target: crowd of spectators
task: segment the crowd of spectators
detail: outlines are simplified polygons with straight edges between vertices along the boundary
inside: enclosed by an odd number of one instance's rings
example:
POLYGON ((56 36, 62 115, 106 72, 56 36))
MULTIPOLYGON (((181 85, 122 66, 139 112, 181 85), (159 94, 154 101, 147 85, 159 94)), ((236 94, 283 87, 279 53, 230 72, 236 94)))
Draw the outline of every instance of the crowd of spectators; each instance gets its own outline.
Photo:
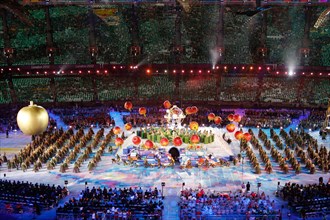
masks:
POLYGON ((308 118, 300 120, 299 127, 306 129, 310 129, 314 131, 315 130, 319 129, 322 127, 325 120, 326 114, 324 110, 312 109, 308 117, 308 118))
POLYGON ((41 77, 27 77, 21 78, 16 76, 12 80, 15 94, 10 93, 9 87, 5 81, 0 81, 0 103, 9 103, 15 101, 12 96, 17 97, 17 102, 25 102, 31 100, 41 103, 64 102, 118 101, 135 100, 140 102, 145 101, 171 100, 192 101, 210 101, 231 104, 243 103, 251 107, 255 105, 283 107, 292 106, 302 106, 311 107, 316 104, 323 107, 326 105, 329 95, 327 91, 330 87, 325 80, 312 80, 304 84, 304 80, 294 81, 286 77, 275 77, 265 76, 260 81, 258 77, 252 76, 247 77, 227 75, 221 77, 220 85, 217 85, 217 77, 211 74, 199 75, 188 75, 178 79, 169 74, 158 74, 136 78, 126 75, 102 75, 96 77, 71 75, 73 76, 58 76, 54 77, 54 81, 49 77, 45 76, 41 77), (307 88, 303 87, 306 84, 307 88), (307 93, 311 95, 306 96, 307 93))
POLYGON ((254 77, 237 77, 231 76, 229 77, 222 77, 220 88, 220 96, 219 100, 227 102, 246 102, 255 101, 257 97, 257 92, 259 87, 258 84, 258 78, 254 77))
MULTIPOLYGON (((175 98, 175 78, 167 74, 160 74, 156 75, 151 76, 153 77, 148 77, 139 81, 138 92, 138 99, 141 100, 157 100, 168 99, 170 100, 175 98)), ((181 94, 181 95, 185 100, 185 95, 181 94)), ((189 87, 183 87, 188 89, 192 89, 189 87)), ((192 90, 191 93, 195 93, 192 90)))
POLYGON ((275 202, 263 193, 259 194, 251 192, 247 188, 245 192, 240 191, 234 192, 218 192, 209 190, 205 191, 201 188, 196 189, 186 189, 181 192, 181 198, 179 204, 181 209, 180 213, 181 219, 197 219, 198 216, 206 217, 209 216, 219 216, 217 217, 229 215, 231 216, 240 215, 246 216, 253 215, 268 215, 269 217, 278 213, 275 202))
POLYGON ((212 75, 198 75, 196 76, 191 76, 185 80, 180 80, 179 89, 180 99, 185 100, 207 101, 215 101, 217 97, 216 82, 216 77, 212 75))
POLYGON ((16 121, 16 117, 18 109, 16 108, 0 108, 0 116, 1 114, 0 121, 0 132, 6 132, 7 130, 10 131, 18 130, 18 127, 16 121))
POLYGON ((136 79, 132 80, 128 78, 124 77, 119 77, 113 76, 109 77, 103 76, 101 76, 96 78, 96 85, 98 92, 98 100, 103 101, 124 100, 130 99, 132 100, 137 97, 136 96, 136 90, 134 84, 134 80, 138 80, 136 79))
POLYGON ((52 109, 53 113, 60 116, 60 117, 66 125, 70 126, 76 129, 94 127, 107 128, 115 124, 114 120, 110 117, 109 113, 109 109, 105 107, 94 108, 92 107, 67 107, 65 108, 58 108, 52 109))
POLYGON ((315 105, 325 104, 328 102, 330 95, 330 84, 328 80, 320 79, 316 78, 312 78, 310 79, 306 79, 304 85, 305 89, 303 90, 302 99, 301 101, 311 105, 311 107, 315 107, 315 105))
POLYGON ((11 99, 9 87, 7 81, 0 81, 0 104, 6 104, 11 102, 11 99))
POLYGON ((250 110, 245 110, 245 114, 241 121, 242 126, 255 127, 259 126, 261 128, 280 128, 280 127, 284 128, 288 127, 291 123, 293 119, 297 119, 302 115, 303 111, 299 110, 276 109, 256 110, 258 109, 256 109, 248 109, 250 110))
POLYGON ((14 78, 12 79, 14 88, 16 93, 17 99, 20 102, 28 102, 32 100, 38 103, 47 103, 52 102, 54 101, 53 92, 51 89, 50 84, 50 78, 38 78, 29 77, 25 78, 14 78))
POLYGON ((149 188, 144 191, 141 187, 139 188, 113 188, 101 187, 89 189, 88 187, 80 193, 79 198, 72 198, 62 206, 57 209, 57 216, 59 216, 71 213, 79 216, 83 219, 87 219, 96 215, 106 219, 121 218, 125 217, 130 218, 134 216, 151 216, 155 219, 159 219, 162 215, 163 205, 163 200, 161 192, 156 186, 154 189, 149 188))
POLYGON ((319 178, 319 183, 309 184, 304 184, 306 185, 295 183, 287 182, 280 190, 280 195, 283 199, 288 201, 288 205, 301 213, 302 217, 305 219, 308 214, 318 214, 327 213, 330 211, 329 206, 330 208, 330 177, 328 182, 324 182, 322 177, 319 178))
POLYGON ((56 97, 58 102, 79 102, 86 101, 84 102, 92 101, 93 99, 93 92, 94 90, 92 82, 89 78, 83 77, 56 77, 55 79, 55 83, 56 97))
POLYGON ((63 198, 68 195, 68 190, 64 187, 59 186, 42 184, 36 183, 34 184, 30 182, 3 180, 2 178, 0 181, 0 199, 7 203, 6 208, 8 209, 13 208, 12 204, 18 203, 24 205, 34 204, 35 208, 40 212, 42 208, 50 208, 58 205, 59 200, 63 198))
POLYGON ((281 195, 284 199, 289 201, 289 203, 296 203, 307 202, 311 200, 312 199, 325 198, 329 198, 330 200, 330 177, 327 183, 323 182, 323 178, 321 177, 322 181, 321 181, 317 184, 318 183, 310 184, 306 184, 306 185, 288 182, 282 187, 281 191, 281 195))
MULTIPOLYGON (((55 64, 65 64, 90 63, 89 44, 89 31, 88 24, 91 19, 88 12, 89 7, 78 5, 65 5, 65 7, 54 7, 49 9, 51 20, 51 29, 53 33, 53 40, 57 48, 55 59, 55 64)), ((113 14, 106 17, 92 13, 92 17, 94 26, 93 31, 98 47, 97 60, 104 62, 126 62, 130 60, 131 56, 127 49, 131 42, 131 22, 133 17, 130 13, 130 7, 125 5, 118 7, 109 8, 113 14)), ((172 7, 157 7, 157 11, 150 7, 140 7, 136 18, 139 22, 139 38, 143 39, 143 54, 149 56, 142 62, 167 63, 172 59, 170 49, 175 27, 174 16, 164 16, 172 13, 172 7), (156 11, 152 14, 147 13, 151 11, 156 11), (144 19, 149 16, 153 19, 144 19)), ((29 28, 25 27, 23 22, 18 22, 15 17, 7 16, 8 24, 15 24, 14 28, 9 31, 11 46, 15 51, 15 64, 48 64, 47 53, 39 53, 46 48, 46 35, 45 31, 46 17, 44 10, 36 7, 30 7, 28 11, 38 25, 34 25, 29 28)), ((185 52, 181 54, 182 63, 210 63, 210 55, 209 46, 214 40, 213 36, 206 34, 204 39, 197 38, 194 33, 210 33, 215 30, 210 21, 216 19, 218 15, 212 6, 208 6, 201 9, 192 10, 182 22, 182 26, 188 31, 181 36, 185 52), (201 16, 203 11, 207 11, 207 16, 201 16)), ((240 16, 235 16, 238 9, 231 7, 229 11, 225 13, 228 18, 224 26, 227 41, 225 41, 226 52, 223 58, 225 63, 253 63, 257 51, 252 52, 248 46, 252 43, 257 44, 252 31, 243 27, 247 22, 240 16)), ((268 28, 273 32, 267 44, 271 52, 267 58, 268 63, 285 63, 286 59, 285 52, 287 48, 297 47, 298 41, 280 42, 274 35, 281 37, 281 33, 289 31, 284 19, 283 22, 279 22, 267 24, 268 28)), ((329 62, 326 43, 322 41, 322 30, 313 32, 311 48, 323 48, 314 53, 310 53, 310 65, 328 65, 329 62)), ((270 14, 281 13, 281 19, 289 18, 295 21, 299 28, 292 34, 298 39, 301 34, 304 20, 300 18, 302 8, 291 7, 287 10, 270 12, 270 14)))
POLYGON ((263 102, 288 103, 292 103, 299 102, 298 97, 298 88, 300 88, 300 86, 299 82, 295 79, 291 79, 287 77, 273 78, 269 77, 265 77, 263 80, 262 91, 261 90, 260 101, 263 102))

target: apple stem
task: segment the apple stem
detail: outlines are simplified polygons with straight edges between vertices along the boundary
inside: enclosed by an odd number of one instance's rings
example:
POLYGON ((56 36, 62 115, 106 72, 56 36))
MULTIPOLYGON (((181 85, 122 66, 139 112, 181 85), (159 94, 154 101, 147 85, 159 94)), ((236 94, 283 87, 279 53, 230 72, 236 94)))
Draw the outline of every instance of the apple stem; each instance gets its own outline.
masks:
POLYGON ((30 106, 33 106, 34 105, 33 101, 30 101, 30 106))

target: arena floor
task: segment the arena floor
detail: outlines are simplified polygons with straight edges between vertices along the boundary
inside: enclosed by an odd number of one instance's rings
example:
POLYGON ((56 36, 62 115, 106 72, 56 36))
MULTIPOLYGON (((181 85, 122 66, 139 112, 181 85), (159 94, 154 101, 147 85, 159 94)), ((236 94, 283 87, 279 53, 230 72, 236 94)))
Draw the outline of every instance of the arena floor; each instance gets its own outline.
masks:
MULTIPOLYGON (((71 168, 65 173, 59 172, 59 165, 53 170, 49 171, 44 167, 37 173, 30 168, 25 173, 21 170, 16 170, 8 171, 6 167, 0 167, 0 177, 6 179, 64 185, 64 181, 68 180, 68 188, 70 192, 70 196, 77 196, 84 187, 87 182, 88 187, 97 186, 122 187, 134 186, 146 188, 153 187, 161 188, 161 183, 165 181, 164 194, 167 199, 165 199, 164 219, 179 219, 178 214, 179 210, 177 204, 179 197, 177 196, 180 192, 183 183, 185 183, 185 188, 196 188, 200 186, 204 188, 219 191, 227 191, 240 189, 242 182, 250 181, 252 191, 257 191, 257 183, 261 183, 260 190, 271 196, 277 202, 278 208, 284 203, 274 195, 279 181, 282 186, 286 181, 295 182, 303 184, 312 183, 317 183, 320 176, 322 176, 326 182, 330 177, 330 173, 324 173, 318 170, 315 174, 309 174, 309 171, 302 166, 302 173, 297 175, 291 168, 289 174, 284 174, 279 168, 277 163, 273 161, 273 166, 274 170, 272 174, 268 174, 262 169, 262 174, 255 174, 247 158, 244 162, 242 166, 241 162, 236 166, 201 169, 202 168, 180 169, 178 165, 173 168, 151 168, 127 166, 120 164, 112 163, 113 154, 105 153, 95 169, 90 173, 87 168, 88 161, 84 162, 79 173, 74 173, 71 168)), ((200 129, 212 129, 215 135, 215 140, 212 144, 205 145, 207 155, 211 153, 219 157, 228 157, 239 153, 239 142, 234 138, 233 134, 228 133, 224 128, 215 128, 203 127, 200 129), (230 145, 222 139, 223 133, 226 133, 226 137, 230 137, 233 141, 230 145)), ((5 151, 9 157, 30 142, 31 138, 17 131, 12 133, 6 139, 5 134, 0 134, 0 150, 1 156, 5 151)), ((122 148, 118 150, 117 154, 121 155, 123 150, 128 146, 132 144, 131 140, 134 135, 135 129, 129 131, 125 131, 126 139, 122 148)), ((324 145, 330 151, 330 138, 328 135, 326 140, 322 140, 317 131, 310 132, 313 137, 317 138, 319 145, 324 145)), ((110 112, 111 116, 115 119, 116 125, 123 126, 122 115, 117 112, 110 112)), ((39 219, 51 219, 55 214, 54 210, 42 213, 39 219)), ((58 121, 58 126, 66 127, 57 115, 50 115, 58 121)), ((298 121, 295 121, 289 128, 296 128, 298 121)), ((268 136, 269 136, 269 129, 264 129, 268 136)), ((254 133, 257 134, 257 128, 253 128, 254 133)), ((288 210, 284 209, 283 214, 285 215, 288 210)), ((26 217, 20 216, 19 219, 23 219, 26 217)), ((242 129, 247 132, 247 127, 242 129)), ((110 130, 105 129, 105 134, 110 130)), ((279 129, 275 131, 279 134, 279 129)))

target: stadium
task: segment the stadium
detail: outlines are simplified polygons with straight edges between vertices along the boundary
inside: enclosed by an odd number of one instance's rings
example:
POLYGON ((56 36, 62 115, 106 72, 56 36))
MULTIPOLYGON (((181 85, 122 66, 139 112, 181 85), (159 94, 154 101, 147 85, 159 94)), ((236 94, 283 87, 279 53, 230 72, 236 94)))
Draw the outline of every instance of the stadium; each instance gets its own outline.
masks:
POLYGON ((1 219, 238 219, 326 219, 330 218, 330 30, 329 16, 330 4, 327 0, 273 1, 187 0, 141 1, 119 0, 1 0, 0 5, 0 139, 0 214, 1 219))

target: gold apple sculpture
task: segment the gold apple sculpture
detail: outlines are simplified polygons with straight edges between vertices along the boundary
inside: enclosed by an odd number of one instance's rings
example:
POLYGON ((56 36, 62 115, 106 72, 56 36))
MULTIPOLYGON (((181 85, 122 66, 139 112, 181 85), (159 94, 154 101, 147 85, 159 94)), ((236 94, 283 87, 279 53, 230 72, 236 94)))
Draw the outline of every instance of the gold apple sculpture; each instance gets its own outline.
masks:
POLYGON ((47 111, 42 107, 37 105, 33 104, 33 101, 30 101, 30 105, 22 108, 18 113, 17 116, 17 122, 18 126, 23 133, 27 135, 35 135, 39 134, 43 132, 47 129, 49 118, 47 111))

